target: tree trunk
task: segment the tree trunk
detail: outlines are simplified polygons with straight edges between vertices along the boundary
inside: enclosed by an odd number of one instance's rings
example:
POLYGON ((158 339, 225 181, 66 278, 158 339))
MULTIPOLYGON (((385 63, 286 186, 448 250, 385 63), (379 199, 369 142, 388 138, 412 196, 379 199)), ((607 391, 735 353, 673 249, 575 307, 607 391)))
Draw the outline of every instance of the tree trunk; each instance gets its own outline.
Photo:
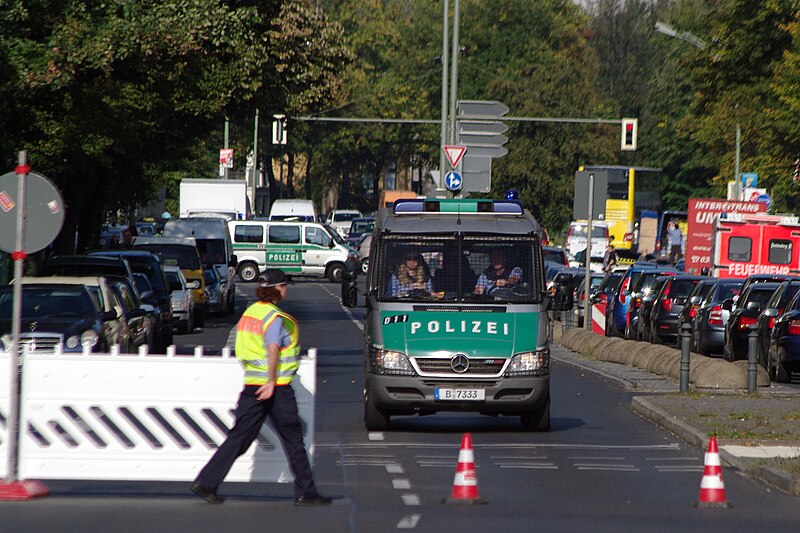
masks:
POLYGON ((294 174, 294 165, 295 157, 293 151, 287 154, 288 158, 287 167, 287 198, 294 198, 293 178, 294 174))
POLYGON ((313 152, 309 151, 306 155, 307 159, 306 170, 305 187, 306 199, 312 199, 312 187, 311 178, 312 158, 313 152))
POLYGON ((341 193, 338 200, 337 207, 341 209, 348 208, 350 205, 350 170, 348 161, 344 159, 342 170, 342 180, 341 193))

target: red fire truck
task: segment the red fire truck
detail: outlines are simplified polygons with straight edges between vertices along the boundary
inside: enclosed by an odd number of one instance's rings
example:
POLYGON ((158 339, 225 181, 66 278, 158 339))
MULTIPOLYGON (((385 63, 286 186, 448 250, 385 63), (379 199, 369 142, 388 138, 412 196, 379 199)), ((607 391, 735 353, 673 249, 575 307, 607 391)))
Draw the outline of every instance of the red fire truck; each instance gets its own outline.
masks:
POLYGON ((758 214, 729 213, 716 215, 713 222, 712 257, 712 275, 721 278, 740 278, 755 274, 779 274, 796 275, 800 274, 800 224, 798 217, 758 214))

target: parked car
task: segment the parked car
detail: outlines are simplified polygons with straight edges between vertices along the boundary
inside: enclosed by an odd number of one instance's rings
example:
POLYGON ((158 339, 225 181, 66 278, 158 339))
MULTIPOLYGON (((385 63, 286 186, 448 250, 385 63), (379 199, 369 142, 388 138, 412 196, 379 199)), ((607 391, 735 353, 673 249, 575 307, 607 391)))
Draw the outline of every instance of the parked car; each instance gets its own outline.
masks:
POLYGON ((776 320, 770 336, 767 367, 768 373, 773 380, 782 383, 788 383, 791 379, 791 372, 800 370, 800 292, 798 292, 788 305, 786 311, 776 320))
POLYGON ((121 280, 114 278, 108 278, 109 285, 117 296, 120 306, 117 312, 119 316, 124 317, 127 322, 129 337, 127 351, 134 354, 140 346, 147 346, 150 352, 155 352, 155 331, 160 328, 159 315, 156 307, 143 304, 138 295, 128 284, 121 280))
POLYGON ((608 303, 618 288, 624 274, 620 272, 609 272, 604 275, 593 296, 590 297, 590 305, 595 305, 606 304, 606 322, 607 324, 609 308, 608 303))
MULTIPOLYGON (((584 304, 586 296, 586 280, 585 275, 579 277, 579 282, 575 290, 574 301, 573 315, 579 327, 583 327, 584 315, 584 304)), ((602 273, 592 272, 590 275, 589 296, 590 302, 597 293, 607 275, 602 273)))
POLYGON ((639 321, 639 310, 642 304, 642 299, 651 293, 658 277, 669 275, 676 275, 678 272, 674 270, 660 269, 654 269, 643 272, 632 286, 630 295, 631 301, 626 316, 625 320, 624 339, 636 340, 639 321))
POLYGON ((796 278, 796 276, 777 274, 756 274, 746 277, 740 292, 743 293, 753 284, 768 282, 781 283, 781 282, 796 278))
MULTIPOLYGON (((63 353, 82 352, 85 345, 93 352, 107 352, 110 346, 116 344, 124 345, 127 341, 126 325, 117 315, 110 302, 106 306, 95 290, 87 286, 88 277, 51 277, 47 278, 22 278, 22 297, 20 342, 32 352, 52 352, 59 344, 63 353)), ((11 343, 13 286, 0 286, 0 343, 8 351, 11 343)), ((94 277, 94 282, 102 285, 104 291, 110 291, 103 278, 94 277)))
POLYGON ((774 292, 757 318, 756 327, 759 335, 758 350, 758 360, 764 369, 769 370, 769 363, 768 359, 770 336, 777 320, 785 311, 790 303, 794 298, 800 288, 800 279, 795 279, 782 282, 774 292))
POLYGON ((106 226, 100 234, 98 242, 98 247, 102 249, 107 249, 118 248, 122 242, 122 233, 129 227, 125 225, 115 225, 113 226, 106 226))
POLYGON ((717 282, 717 278, 709 278, 703 280, 697 284, 689 295, 687 303, 680 312, 678 320, 678 329, 679 333, 676 344, 676 348, 680 349, 680 331, 685 324, 688 324, 691 330, 693 320, 702 304, 713 290, 717 282))
POLYGON ((354 248, 358 245, 363 235, 371 233, 374 229, 375 219, 374 217, 361 217, 352 219, 346 238, 347 244, 354 248))
POLYGON ((651 316, 653 307, 656 299, 663 285, 669 279, 669 275, 657 277, 654 284, 649 293, 642 296, 637 314, 638 316, 636 334, 636 340, 650 342, 652 342, 651 325, 651 316))
POLYGON ((365 233, 355 247, 356 251, 357 251, 362 272, 366 274, 369 268, 369 261, 372 239, 372 233, 365 233))
POLYGON ((740 294, 744 280, 735 278, 717 279, 713 288, 706 298, 701 302, 696 314, 692 319, 692 351, 701 355, 721 355, 724 347, 724 333, 729 315, 729 310, 723 309, 722 303, 727 300, 733 301, 740 294))
POLYGON ((725 329, 725 342, 723 354, 724 359, 728 361, 746 360, 748 356, 748 336, 751 326, 755 326, 759 315, 780 283, 770 282, 762 282, 753 284, 743 290, 740 297, 735 304, 730 300, 723 301, 723 308, 730 310, 730 316, 725 329))
POLYGON ((228 284, 223 284, 219 275, 218 270, 212 267, 204 269, 204 275, 206 298, 208 305, 208 309, 209 313, 213 313, 221 316, 226 314, 228 297, 228 284))
POLYGON ((551 246, 542 246, 543 259, 545 263, 553 263, 562 265, 565 267, 570 266, 568 258, 566 252, 562 249, 557 247, 551 246))
POLYGON ((171 304, 174 323, 178 333, 185 333, 192 332, 195 327, 193 290, 196 289, 197 281, 188 282, 179 266, 167 265, 164 270, 171 296, 171 304))
POLYGON ((568 268, 562 264, 552 263, 545 263, 545 278, 547 294, 550 296, 553 296, 555 290, 554 279, 557 274, 564 270, 568 268))
POLYGON ((664 342, 668 344, 675 344, 678 332, 678 317, 690 294, 695 285, 705 278, 701 276, 677 275, 668 277, 661 287, 653 304, 650 320, 650 336, 651 342, 656 343, 664 342))
POLYGON ((646 267, 638 266, 633 266, 626 270, 617 289, 609 300, 606 325, 606 336, 621 336, 624 332, 628 307, 630 303, 631 287, 634 286, 640 275, 647 270, 651 270, 656 267, 647 265, 646 267))
POLYGON ((170 296, 160 257, 156 254, 142 250, 106 250, 91 252, 87 255, 92 256, 119 257, 127 261, 134 275, 141 273, 146 275, 153 291, 155 303, 161 315, 160 330, 156 332, 156 352, 165 353, 167 347, 173 343, 173 329, 170 296))
POLYGON ((328 213, 325 223, 331 227, 344 239, 346 239, 353 220, 362 217, 362 213, 358 210, 334 209, 328 213))

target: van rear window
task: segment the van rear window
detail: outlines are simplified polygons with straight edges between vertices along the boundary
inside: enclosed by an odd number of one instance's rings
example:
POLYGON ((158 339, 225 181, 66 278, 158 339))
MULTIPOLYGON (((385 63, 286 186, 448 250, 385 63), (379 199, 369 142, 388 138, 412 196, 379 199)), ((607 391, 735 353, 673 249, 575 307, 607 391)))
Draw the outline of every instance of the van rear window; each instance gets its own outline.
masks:
POLYGON ((734 236, 729 239, 728 244, 728 260, 738 262, 748 262, 751 260, 752 240, 748 237, 738 237, 734 236))
POLYGON ((182 269, 189 270, 200 270, 201 266, 198 252, 196 247, 174 244, 147 244, 145 245, 137 245, 135 248, 149 251, 159 256, 163 265, 168 265, 177 266, 182 269))
POLYGON ((786 265, 791 263, 792 253, 792 242, 788 240, 776 239, 771 239, 769 242, 768 259, 770 264, 786 265))

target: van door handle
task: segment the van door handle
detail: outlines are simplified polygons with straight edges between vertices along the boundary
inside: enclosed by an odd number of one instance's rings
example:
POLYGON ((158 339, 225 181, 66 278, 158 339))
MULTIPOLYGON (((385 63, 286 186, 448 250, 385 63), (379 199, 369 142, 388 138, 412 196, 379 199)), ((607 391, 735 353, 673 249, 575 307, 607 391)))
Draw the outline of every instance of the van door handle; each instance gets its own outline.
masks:
POLYGON ((300 253, 301 253, 305 250, 301 249, 296 249, 293 251, 300 253))

